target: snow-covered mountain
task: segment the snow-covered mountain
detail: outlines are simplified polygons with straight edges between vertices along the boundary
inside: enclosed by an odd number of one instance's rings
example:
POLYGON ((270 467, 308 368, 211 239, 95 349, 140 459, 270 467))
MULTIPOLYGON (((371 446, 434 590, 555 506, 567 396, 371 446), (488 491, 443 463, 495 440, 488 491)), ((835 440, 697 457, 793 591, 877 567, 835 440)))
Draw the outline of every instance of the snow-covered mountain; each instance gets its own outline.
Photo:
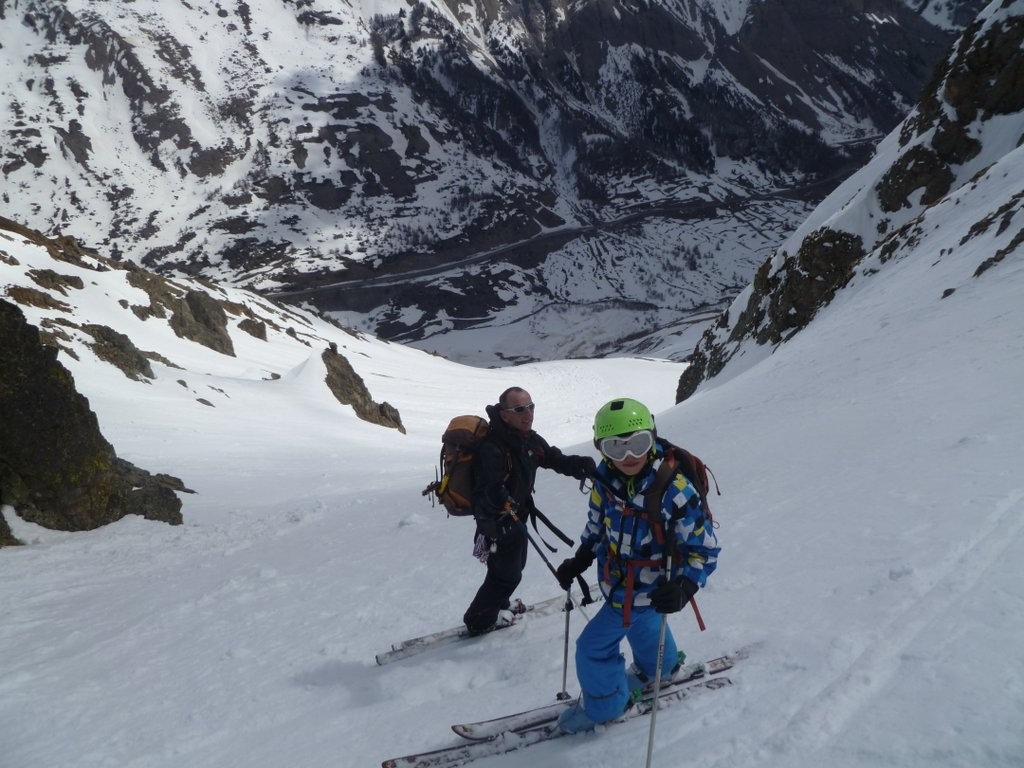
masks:
MULTIPOLYGON (((1020 31, 1024 0, 995 0, 956 50, 933 114, 927 106, 883 142, 874 161, 817 211, 788 246, 794 254, 825 221, 834 233, 865 234, 855 217, 892 221, 885 249, 871 248, 831 300, 776 344, 745 343, 724 369, 681 404, 671 402, 682 364, 627 358, 551 362, 493 370, 469 367, 343 329, 238 288, 136 275, 66 241, 48 244, 15 225, 0 226, 0 284, 31 321, 46 329, 117 452, 140 466, 175 474, 196 492, 183 497, 183 524, 173 527, 132 516, 87 534, 51 531, 25 521, 8 505, 1 511, 24 546, 0 549, 0 739, 3 768, 372 766, 393 755, 455 743, 448 725, 553 701, 565 670, 574 695, 572 656, 563 668, 564 616, 529 617, 518 627, 382 668, 372 658, 392 642, 457 623, 482 576, 464 519, 447 519, 419 495, 433 475, 440 433, 451 414, 480 410, 510 383, 528 387, 538 404, 536 428, 562 448, 589 452, 592 415, 605 400, 628 393, 653 406, 661 434, 698 452, 713 467, 723 492, 714 501, 722 552, 718 568, 698 597, 708 630, 700 633, 687 613, 669 619, 692 659, 747 646, 751 656, 729 673, 734 685, 663 710, 658 716, 652 766, 674 768, 684 761, 714 768, 878 768, 1016 768, 1024 751, 1024 560, 1023 409, 1018 406, 1024 373, 1023 106, 996 114, 995 106, 1019 93, 1020 31), (926 210, 919 199, 936 188, 904 186, 911 207, 884 204, 876 183, 917 145, 920 156, 954 125, 969 126, 978 153, 950 166, 949 185, 926 210), (405 431, 366 422, 329 392, 323 352, 334 342, 376 400, 394 405, 405 431), (170 318, 193 291, 223 302, 225 344, 219 350, 176 332, 170 318), (121 331, 149 362, 153 376, 132 377, 97 354, 92 324, 121 331), (984 52, 1005 58, 996 75, 969 84, 975 61, 984 52), (952 119, 973 103, 980 120, 952 119)), ((637 721, 478 763, 481 768, 639 764, 649 723, 637 721)), ((542 472, 536 498, 549 517, 567 532, 583 528, 585 501, 575 482, 542 472)), ((533 552, 520 593, 529 602, 558 593, 554 579, 533 552)), ((576 610, 569 615, 570 644, 588 617, 576 610)))
POLYGON ((323 0, 221 4, 71 0, 10 0, 0 5, 3 200, 11 218, 48 234, 60 233, 160 271, 271 290, 285 288, 353 325, 469 359, 494 360, 605 352, 632 339, 634 349, 689 350, 697 334, 675 341, 645 334, 736 294, 763 260, 877 138, 890 130, 913 105, 932 67, 982 0, 842 2, 760 0, 554 3, 330 2, 323 0), (473 328, 508 328, 501 350, 481 345, 473 328), (584 335, 568 318, 585 312, 604 331, 584 335), (383 274, 404 274, 398 282, 351 282, 383 274), (441 274, 410 276, 408 272, 454 266, 441 274), (468 266, 459 260, 479 253, 484 262, 468 266))
POLYGON ((994 3, 966 32, 937 71, 914 112, 879 145, 871 161, 830 195, 758 271, 753 282, 705 334, 681 380, 677 396, 681 400, 692 394, 706 378, 735 376, 802 329, 840 293, 853 294, 888 276, 882 265, 903 260, 910 254, 929 253, 936 263, 949 259, 962 264, 962 277, 935 289, 935 302, 944 301, 976 280, 992 279, 988 272, 999 261, 1024 255, 1024 88, 1020 87, 1024 63, 1024 17, 1017 2, 994 3))

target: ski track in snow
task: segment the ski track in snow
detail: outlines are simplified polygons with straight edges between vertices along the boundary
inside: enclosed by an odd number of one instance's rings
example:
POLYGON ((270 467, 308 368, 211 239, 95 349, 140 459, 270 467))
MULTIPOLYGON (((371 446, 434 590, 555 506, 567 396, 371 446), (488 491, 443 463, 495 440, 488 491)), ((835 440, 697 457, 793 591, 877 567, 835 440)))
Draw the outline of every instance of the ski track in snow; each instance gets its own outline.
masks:
MULTIPOLYGON (((994 512, 956 558, 943 563, 922 595, 897 608, 886 623, 875 628, 874 632, 859 638, 855 647, 833 648, 835 655, 847 657, 836 661, 830 677, 816 691, 804 684, 801 695, 793 695, 793 710, 779 713, 778 719, 760 724, 757 737, 740 739, 733 749, 706 764, 723 768, 762 764, 772 756, 800 754, 812 756, 830 746, 843 734, 847 723, 859 713, 871 707, 912 667, 925 641, 948 632, 948 614, 969 599, 972 592, 982 588, 994 570, 1004 567, 1010 552, 1024 537, 1024 489, 993 503, 994 512)), ((908 574, 894 571, 888 578, 898 580, 908 574)), ((867 749, 858 759, 869 761, 873 753, 867 749)), ((876 599, 886 599, 886 594, 879 594, 876 599)), ((806 761, 808 765, 816 764, 813 758, 806 761)))

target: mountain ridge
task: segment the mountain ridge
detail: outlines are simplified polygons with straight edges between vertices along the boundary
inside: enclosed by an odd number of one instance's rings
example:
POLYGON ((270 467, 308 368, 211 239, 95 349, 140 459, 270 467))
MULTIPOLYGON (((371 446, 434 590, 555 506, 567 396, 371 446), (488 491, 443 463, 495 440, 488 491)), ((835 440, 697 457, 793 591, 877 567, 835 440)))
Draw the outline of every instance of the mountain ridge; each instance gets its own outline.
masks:
MULTIPOLYGON (((860 156, 844 142, 883 134, 904 115, 952 34, 937 23, 940 5, 848 2, 826 11, 813 2, 683 3, 369 4, 347 8, 316 2, 177 9, 173 17, 159 3, 143 0, 129 5, 23 0, 1 6, 0 56, 11 74, 3 86, 11 104, 0 154, 11 214, 42 232, 72 234, 85 243, 168 274, 193 275, 263 290, 314 287, 319 280, 387 273, 403 264, 442 263, 561 226, 586 226, 616 218, 625 207, 653 200, 715 202, 799 179, 860 156)), ((738 222, 726 216, 690 231, 656 216, 635 230, 578 238, 550 252, 419 284, 421 295, 436 292, 455 279, 458 322, 431 301, 404 296, 367 312, 330 306, 344 323, 409 341, 443 337, 455 329, 530 323, 538 307, 648 301, 648 325, 734 296, 774 245, 808 212, 782 200, 738 222), (694 265, 691 294, 653 303, 628 286, 607 287, 606 274, 645 266, 655 284, 673 272, 679 261, 694 265), (595 277, 580 283, 566 276, 565 262, 591 265, 595 277), (728 237, 728 253, 713 250, 728 237)), ((509 360, 543 356, 559 344, 558 321, 539 326, 536 348, 509 349, 509 360)), ((945 8, 978 8, 965 0, 945 8)))
POLYGON ((749 287, 704 335, 694 353, 691 366, 681 377, 676 397, 680 402, 696 392, 703 383, 745 368, 744 355, 756 360, 799 332, 851 282, 870 278, 886 262, 907 251, 963 202, 976 202, 979 211, 958 245, 966 252, 982 251, 974 275, 979 278, 994 264, 1024 246, 1024 226, 1008 237, 1010 222, 1024 210, 1024 191, 1010 187, 1003 200, 971 194, 994 173, 1008 174, 1024 142, 1024 94, 1018 86, 1024 69, 1024 17, 1021 2, 992 3, 971 25, 936 72, 918 107, 881 143, 872 161, 829 196, 760 269, 749 287))

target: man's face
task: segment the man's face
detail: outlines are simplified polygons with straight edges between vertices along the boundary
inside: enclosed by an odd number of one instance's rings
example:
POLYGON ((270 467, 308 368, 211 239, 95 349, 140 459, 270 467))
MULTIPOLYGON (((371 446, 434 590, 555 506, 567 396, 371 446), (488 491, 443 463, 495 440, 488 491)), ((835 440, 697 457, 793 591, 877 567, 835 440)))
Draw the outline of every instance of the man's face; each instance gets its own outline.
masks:
POLYGON ((513 391, 508 394, 506 402, 501 411, 501 418, 509 428, 524 434, 529 433, 532 427, 534 417, 533 402, 531 396, 526 392, 513 391))

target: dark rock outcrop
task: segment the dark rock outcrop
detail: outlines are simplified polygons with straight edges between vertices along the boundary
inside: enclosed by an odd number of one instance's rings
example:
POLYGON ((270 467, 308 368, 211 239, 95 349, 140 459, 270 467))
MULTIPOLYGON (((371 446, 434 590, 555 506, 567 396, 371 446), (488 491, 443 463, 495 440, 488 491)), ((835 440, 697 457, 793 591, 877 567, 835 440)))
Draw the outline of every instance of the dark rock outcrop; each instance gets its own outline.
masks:
POLYGON ((119 458, 99 431, 98 422, 85 397, 76 392, 71 374, 57 361, 55 349, 42 345, 38 330, 27 322, 19 307, 5 300, 0 300, 0 429, 0 483, 4 503, 13 506, 22 518, 52 529, 72 531, 93 529, 133 513, 172 524, 181 524, 181 502, 175 492, 187 490, 179 479, 164 475, 155 476, 119 458))
POLYGON ((233 343, 227 329, 227 315, 223 307, 212 296, 200 291, 190 289, 179 302, 169 322, 171 327, 179 337, 189 339, 225 355, 234 356, 233 343))
POLYGON ((855 267, 866 254, 860 237, 823 228, 808 236, 802 243, 795 257, 787 258, 779 269, 772 269, 772 261, 766 261, 756 274, 749 300, 724 344, 711 341, 728 325, 728 315, 723 315, 716 326, 708 331, 691 358, 691 363, 681 376, 676 393, 676 403, 690 396, 701 382, 718 374, 729 360, 737 342, 750 336, 759 344, 777 344, 808 325, 820 308, 828 304, 834 296, 851 278, 855 267))
POLYGON ((927 206, 944 196, 955 178, 953 167, 966 163, 979 153, 982 144, 972 135, 971 126, 976 120, 1018 112, 1024 107, 1024 20, 1017 17, 983 32, 979 21, 969 26, 949 57, 936 68, 914 115, 904 123, 900 136, 901 145, 906 146, 931 131, 931 138, 924 143, 911 147, 879 182, 877 189, 883 210, 891 212, 910 206, 911 195, 919 189, 924 190, 920 201, 927 206))
POLYGON ((149 360, 134 344, 128 336, 103 325, 87 324, 82 328, 94 338, 92 349, 98 357, 120 369, 128 378, 138 381, 153 379, 155 376, 149 360))
POLYGON ((21 543, 13 534, 3 514, 2 509, 0 509, 0 547, 21 545, 21 543))
MULTIPOLYGON (((131 264, 126 264, 127 280, 130 285, 143 291, 149 296, 150 302, 149 306, 133 305, 132 310, 139 318, 144 320, 154 317, 162 319, 170 315, 169 324, 177 336, 196 342, 225 355, 235 356, 233 343, 228 330, 228 309, 237 313, 241 308, 232 307, 201 290, 186 290, 168 279, 131 264)), ((258 336, 258 332, 251 328, 245 328, 251 333, 258 336)))
POLYGON ((352 406, 358 417, 368 422, 397 429, 404 434, 406 430, 402 424, 398 410, 386 402, 378 404, 373 399, 364 382, 345 357, 337 351, 336 346, 332 344, 321 356, 327 368, 326 384, 340 404, 352 406))

